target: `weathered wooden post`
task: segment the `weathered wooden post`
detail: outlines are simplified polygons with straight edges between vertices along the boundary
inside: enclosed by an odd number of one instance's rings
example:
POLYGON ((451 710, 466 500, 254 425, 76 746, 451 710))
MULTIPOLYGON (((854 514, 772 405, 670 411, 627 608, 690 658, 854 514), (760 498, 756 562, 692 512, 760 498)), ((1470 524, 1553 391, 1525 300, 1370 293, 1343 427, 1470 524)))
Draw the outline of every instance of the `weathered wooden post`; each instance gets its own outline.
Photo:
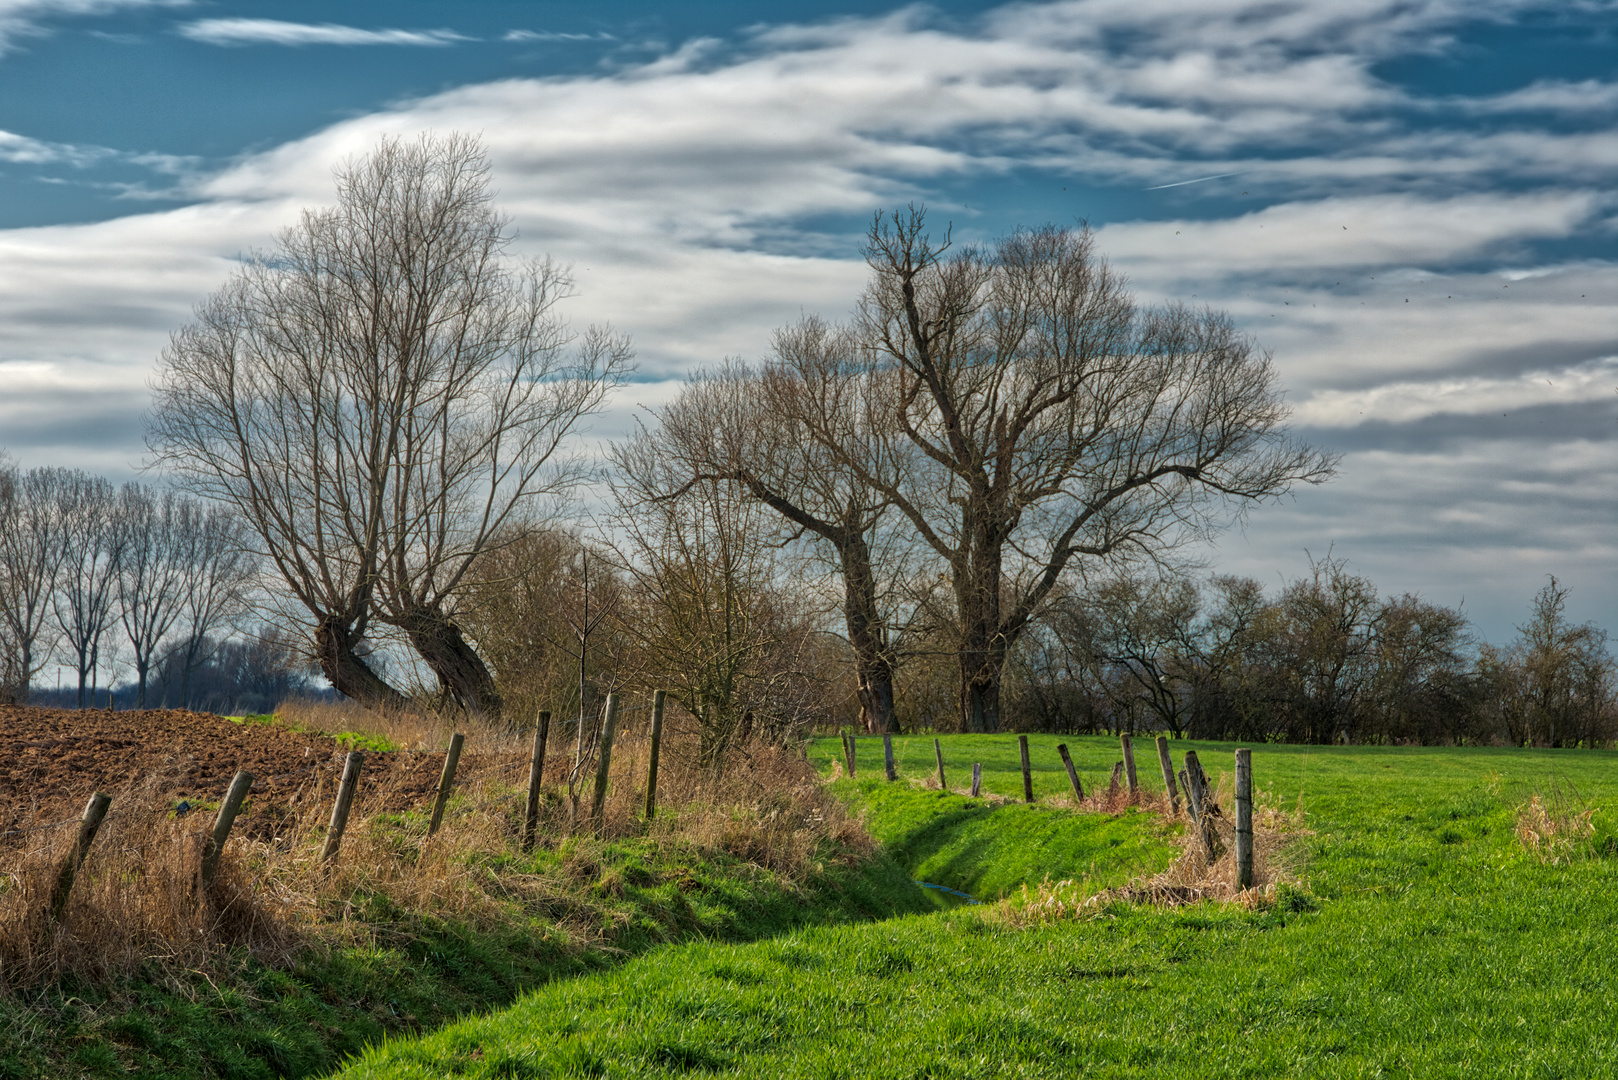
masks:
POLYGON ((1132 799, 1138 795, 1138 780, 1136 766, 1133 752, 1131 736, 1127 733, 1122 733, 1120 737, 1125 773, 1127 777, 1128 791, 1132 799))
POLYGON ((944 759, 941 748, 941 743, 939 739, 935 737, 934 742, 939 784, 941 792, 948 792, 945 776, 944 759))
POLYGON ((1171 813, 1177 817, 1179 810, 1179 798, 1172 761, 1169 750, 1167 738, 1161 735, 1156 738, 1156 746, 1160 765, 1166 789, 1171 805, 1171 813))
POLYGON ((1084 792, 1066 744, 1058 744, 1057 750, 1068 774, 1075 799, 1081 803, 1084 799, 1084 792))
POLYGON ((1198 827, 1209 862, 1216 858, 1216 837, 1211 819, 1208 812, 1208 791, 1206 775, 1195 751, 1187 751, 1185 755, 1185 771, 1187 795, 1193 809, 1193 815, 1198 827))
POLYGON ((980 797, 981 789, 981 773, 982 767, 980 762, 974 762, 972 771, 971 797, 976 798, 980 797))
POLYGON ((531 851, 536 841, 539 804, 541 791, 551 715, 550 711, 543 710, 539 713, 532 747, 524 818, 523 851, 531 851))
POLYGON ((649 822, 654 818, 656 809, 656 789, 662 731, 666 701, 666 690, 659 689, 654 692, 645 814, 645 820, 649 822))
POLYGON ((1019 735, 1019 742, 1025 802, 1030 803, 1034 802, 1028 741, 1027 735, 1019 735))
POLYGON ((92 794, 82 814, 77 834, 73 845, 59 872, 50 900, 50 917, 52 922, 59 922, 64 913, 75 877, 86 856, 110 805, 111 797, 97 791, 92 794))
POLYGON ((1253 858, 1251 750, 1244 748, 1235 750, 1235 787, 1236 819, 1235 834, 1237 873, 1237 888, 1244 890, 1253 886, 1253 858))
POLYGON ((216 873, 229 833, 254 780, 253 776, 245 771, 239 771, 234 777, 219 808, 211 834, 204 849, 201 866, 201 883, 204 888, 210 885, 216 873))
POLYGON ((323 863, 331 859, 338 850, 352 804, 358 779, 363 763, 363 753, 351 750, 347 755, 325 841, 318 861, 323 863))
POLYGON ((893 750, 891 733, 883 732, 883 741, 886 777, 889 782, 896 781, 897 777, 893 750))
POLYGON ((443 814, 453 783, 464 742, 464 735, 459 732, 452 734, 437 791, 427 836, 432 837, 440 827, 443 814))
POLYGON ((851 779, 855 777, 856 757, 855 738, 851 735, 843 735, 845 756, 848 774, 851 779))
POLYGON ((618 713, 618 693, 609 693, 606 705, 606 714, 602 730, 598 758, 597 772, 591 814, 594 825, 599 829, 603 824, 611 755, 618 713))

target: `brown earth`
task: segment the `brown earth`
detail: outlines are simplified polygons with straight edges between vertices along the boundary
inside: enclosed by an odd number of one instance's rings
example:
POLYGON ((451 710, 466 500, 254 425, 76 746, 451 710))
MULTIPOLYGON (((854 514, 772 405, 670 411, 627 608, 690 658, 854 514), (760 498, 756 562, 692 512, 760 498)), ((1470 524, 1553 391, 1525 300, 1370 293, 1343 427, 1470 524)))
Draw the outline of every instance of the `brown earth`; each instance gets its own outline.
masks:
MULTIPOLYGON (((133 798, 213 806, 220 799, 237 770, 253 773, 251 818, 266 826, 319 791, 333 793, 347 749, 328 735, 294 731, 274 723, 239 723, 214 715, 175 710, 68 710, 0 705, 0 848, 18 848, 29 834, 17 832, 76 817, 92 792, 99 790, 113 796, 114 809, 133 798)), ((443 752, 366 752, 356 808, 402 810, 430 798, 445 758, 443 752)))

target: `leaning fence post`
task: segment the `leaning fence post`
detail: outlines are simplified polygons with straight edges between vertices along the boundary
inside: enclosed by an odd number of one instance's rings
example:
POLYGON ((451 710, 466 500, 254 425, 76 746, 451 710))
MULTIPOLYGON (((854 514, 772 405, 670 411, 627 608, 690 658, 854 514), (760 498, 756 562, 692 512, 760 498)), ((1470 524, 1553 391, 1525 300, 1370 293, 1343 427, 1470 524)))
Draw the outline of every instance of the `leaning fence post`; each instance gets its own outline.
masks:
POLYGON ((92 794, 82 814, 77 835, 73 846, 61 868, 51 897, 50 915, 52 922, 59 922, 64 912, 75 877, 106 814, 112 798, 98 791, 92 794))
POLYGON ((1133 799, 1138 793, 1138 780, 1131 736, 1127 733, 1122 733, 1120 737, 1129 794, 1133 799))
POLYGON ((1058 744, 1057 750, 1068 774, 1075 799, 1081 803, 1085 798, 1082 786, 1066 744, 1058 744))
POLYGON ((618 712, 618 694, 610 693, 607 698, 605 719, 602 731, 598 759, 596 782, 593 794, 592 819, 598 829, 603 823, 611 754, 618 712))
POLYGON ((934 741, 935 745, 935 753, 938 773, 940 792, 948 792, 945 776, 944 760, 941 748, 941 743, 939 739, 935 737, 934 741))
POLYGON ((1207 784, 1206 775, 1194 750, 1188 750, 1185 755, 1185 769, 1188 785, 1188 796, 1195 802, 1196 816, 1199 821, 1205 816, 1207 797, 1207 784))
POLYGON ((1171 805, 1171 813, 1177 817, 1179 810, 1179 798, 1176 786, 1173 766, 1166 737, 1160 735, 1156 739, 1156 745, 1161 769, 1166 789, 1171 805))
POLYGON ((354 796, 357 780, 363 764, 363 754, 358 751, 351 751, 347 754, 326 838, 320 856, 320 862, 324 863, 336 854, 344 831, 354 796))
POLYGON ((1027 735, 1019 735, 1019 742, 1025 802, 1030 803, 1034 802, 1028 741, 1027 735))
POLYGON ((980 762, 974 762, 972 770, 971 798, 976 798, 980 797, 981 787, 981 773, 982 767, 980 762))
POLYGON ((654 692, 652 719, 650 738, 649 761, 645 810, 645 820, 649 822, 655 817, 656 803, 657 779, 663 723, 666 704, 666 690, 659 689, 654 692))
POLYGON ((442 818, 453 783, 464 742, 464 735, 459 732, 452 734, 440 779, 427 835, 432 837, 441 826, 442 818))
POLYGON ((845 734, 843 738, 846 762, 850 779, 855 778, 856 760, 856 749, 854 736, 845 734))
POLYGON ((888 732, 883 732, 883 741, 886 777, 889 782, 895 781, 897 777, 892 742, 892 735, 888 732))
POLYGON ((1235 833, 1237 872, 1237 887, 1243 890, 1251 888, 1253 883, 1252 783, 1250 749, 1235 750, 1235 782, 1236 822, 1235 833))
POLYGON ((1195 751, 1188 750, 1185 755, 1185 770, 1187 794, 1192 804, 1194 815, 1210 864, 1215 856, 1215 835, 1212 822, 1208 814, 1208 796, 1206 776, 1195 751))
POLYGON ((524 822, 523 847, 524 851, 531 851, 536 840, 538 813, 551 716, 550 710, 543 710, 539 713, 532 747, 524 822))
POLYGON ((204 850, 201 867, 201 881, 204 889, 210 884, 216 873, 229 833, 254 780, 253 776, 244 770, 235 775, 219 808, 211 834, 204 850))

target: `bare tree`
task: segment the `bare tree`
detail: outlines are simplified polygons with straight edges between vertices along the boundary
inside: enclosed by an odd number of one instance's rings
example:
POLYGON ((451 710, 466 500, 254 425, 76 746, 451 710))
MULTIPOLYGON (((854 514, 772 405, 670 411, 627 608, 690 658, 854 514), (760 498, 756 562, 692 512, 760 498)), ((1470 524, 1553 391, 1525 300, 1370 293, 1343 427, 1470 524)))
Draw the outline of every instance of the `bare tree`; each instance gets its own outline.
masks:
POLYGON ((501 701, 489 670, 454 622, 458 597, 472 564, 515 513, 569 490, 580 474, 561 444, 627 370, 632 355, 626 340, 592 327, 569 354, 572 337, 554 309, 572 291, 568 273, 549 262, 516 263, 505 255, 514 234, 491 205, 488 161, 476 139, 455 135, 383 142, 371 155, 337 169, 337 206, 305 212, 270 255, 256 257, 197 309, 195 322, 176 333, 162 355, 148 445, 191 489, 236 508, 257 537, 256 545, 315 623, 316 653, 326 676, 340 692, 373 705, 400 705, 404 700, 362 657, 372 619, 397 628, 434 673, 446 698, 476 711, 498 715, 501 701))
POLYGON ((118 491, 117 523, 122 532, 122 557, 117 584, 119 614, 129 641, 136 678, 136 708, 145 707, 149 675, 161 648, 179 617, 192 568, 187 555, 184 529, 193 523, 201 525, 202 515, 195 503, 171 491, 157 491, 132 481, 118 491))
POLYGON ((0 700, 15 703, 26 701, 34 677, 54 652, 58 630, 52 619, 53 601, 65 552, 66 532, 59 490, 68 473, 56 468, 37 468, 23 472, 10 462, 0 463, 0 630, 6 649, 4 676, 0 681, 0 700))
POLYGON ((248 531, 233 510, 219 506, 206 507, 188 500, 180 504, 177 515, 175 560, 184 567, 177 622, 179 640, 170 652, 171 665, 179 668, 180 705, 191 705, 191 675, 211 658, 223 639, 213 635, 230 627, 246 611, 248 597, 257 576, 257 560, 248 531))
POLYGON ((891 395, 848 363, 856 345, 852 336, 813 317, 776 334, 777 359, 758 373, 736 362, 690 381, 676 400, 656 410, 662 451, 679 459, 694 483, 716 478, 738 482, 750 495, 780 515, 795 537, 807 534, 828 550, 842 584, 844 625, 852 652, 862 723, 871 732, 895 731, 896 582, 910 565, 901 539, 891 530, 890 499, 864 481, 841 455, 856 454, 864 465, 895 481, 904 464, 890 456, 905 448, 878 433, 891 416, 891 395), (816 428, 835 430, 837 452, 809 433, 816 428))
POLYGON ((637 436, 612 445, 612 485, 620 510, 617 522, 624 564, 635 583, 627 602, 637 609, 628 622, 638 637, 648 676, 694 718, 700 730, 699 753, 704 765, 719 768, 729 750, 746 736, 749 714, 760 729, 781 730, 796 720, 783 707, 801 699, 794 684, 803 678, 797 659, 808 631, 776 587, 778 547, 771 542, 772 512, 725 479, 693 479, 685 462, 664 452, 662 441, 643 429, 637 436))
POLYGON ((1121 279, 1095 254, 1089 230, 1049 228, 1015 233, 989 248, 967 248, 945 258, 949 244, 932 242, 919 209, 876 217, 866 251, 873 276, 861 304, 857 332, 872 374, 889 373, 896 383, 893 425, 924 465, 894 477, 862 461, 857 448, 841 448, 836 429, 813 432, 898 510, 944 563, 953 595, 949 612, 959 656, 961 725, 967 731, 992 731, 999 725, 999 689, 1009 651, 1055 593, 1074 558, 1154 558, 1178 541, 1212 532, 1248 503, 1280 496, 1296 481, 1320 482, 1332 473, 1331 457, 1286 440, 1284 407, 1268 357, 1219 314, 1180 307, 1140 310, 1121 279))
POLYGON ((93 692, 93 679, 98 667, 103 636, 112 623, 126 533, 118 521, 119 506, 113 486, 105 479, 76 470, 62 474, 57 492, 63 529, 63 554, 61 578, 53 598, 55 616, 77 672, 77 706, 82 709, 86 704, 87 687, 93 692))

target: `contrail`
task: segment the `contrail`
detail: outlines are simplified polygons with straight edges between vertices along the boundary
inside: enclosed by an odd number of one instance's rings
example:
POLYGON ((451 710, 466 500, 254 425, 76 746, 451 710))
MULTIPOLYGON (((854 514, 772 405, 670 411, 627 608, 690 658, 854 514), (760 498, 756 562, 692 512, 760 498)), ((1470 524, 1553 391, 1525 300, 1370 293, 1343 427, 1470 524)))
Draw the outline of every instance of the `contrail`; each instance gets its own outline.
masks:
POLYGON ((1237 173, 1223 173, 1172 183, 1154 186, 1142 189, 1146 191, 1159 190, 1200 183, 1238 175, 1237 173))

